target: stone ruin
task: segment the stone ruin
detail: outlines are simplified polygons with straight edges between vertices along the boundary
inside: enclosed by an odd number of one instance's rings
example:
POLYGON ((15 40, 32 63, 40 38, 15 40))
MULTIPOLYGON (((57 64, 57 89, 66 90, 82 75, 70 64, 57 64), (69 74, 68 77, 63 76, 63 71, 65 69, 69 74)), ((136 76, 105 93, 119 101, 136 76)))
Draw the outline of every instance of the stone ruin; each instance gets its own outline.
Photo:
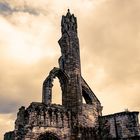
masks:
POLYGON ((61 28, 62 36, 58 42, 60 46, 61 50, 61 56, 59 59, 59 68, 54 67, 50 72, 48 76, 43 83, 42 96, 42 102, 33 102, 26 108, 22 106, 17 114, 17 118, 15 122, 15 127, 14 131, 8 132, 4 134, 4 140, 101 140, 122 139, 131 140, 136 139, 136 140, 140 139, 140 132, 139 127, 138 116, 139 112, 131 112, 127 111, 105 116, 102 116, 102 107, 100 102, 94 93, 88 85, 84 79, 81 74, 80 54, 79 45, 79 40, 77 34, 77 20, 75 16, 68 11, 66 16, 62 16, 61 24, 61 28), (52 91, 53 81, 56 76, 59 80, 62 92, 62 105, 52 104, 52 91), (82 98, 84 98, 86 103, 83 103, 82 98))

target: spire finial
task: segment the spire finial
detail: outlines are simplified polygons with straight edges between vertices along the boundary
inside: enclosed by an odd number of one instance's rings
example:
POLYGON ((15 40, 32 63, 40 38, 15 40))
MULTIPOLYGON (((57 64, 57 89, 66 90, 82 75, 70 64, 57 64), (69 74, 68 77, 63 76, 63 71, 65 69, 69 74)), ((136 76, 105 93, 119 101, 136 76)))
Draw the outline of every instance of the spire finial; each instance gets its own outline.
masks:
POLYGON ((70 10, 71 9, 68 9, 67 16, 70 16, 71 15, 70 10))

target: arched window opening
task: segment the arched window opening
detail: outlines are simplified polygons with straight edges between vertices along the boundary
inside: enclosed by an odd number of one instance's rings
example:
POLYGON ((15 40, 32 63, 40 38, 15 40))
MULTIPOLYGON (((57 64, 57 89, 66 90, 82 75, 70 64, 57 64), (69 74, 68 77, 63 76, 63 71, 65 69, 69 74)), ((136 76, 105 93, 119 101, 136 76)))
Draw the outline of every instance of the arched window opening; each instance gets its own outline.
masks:
POLYGON ((82 89, 82 95, 85 100, 86 104, 92 104, 92 100, 90 96, 87 92, 86 90, 82 89))
POLYGON ((55 104, 53 103, 58 104, 62 105, 62 91, 60 85, 59 79, 57 78, 55 78, 53 82, 52 93, 52 104, 55 104))
POLYGON ((42 101, 43 103, 48 104, 57 103, 62 105, 63 104, 64 106, 65 102, 64 104, 64 99, 66 99, 65 96, 65 94, 64 94, 67 88, 66 88, 68 80, 68 76, 59 68, 54 67, 50 72, 48 77, 47 77, 43 83, 42 101), (55 80, 55 78, 59 78, 56 80, 55 80), (56 82, 54 81, 58 81, 56 82), (54 84, 54 88, 53 86, 54 84), (53 96, 52 94, 53 92, 53 96), (52 101, 53 99, 53 103, 52 101))

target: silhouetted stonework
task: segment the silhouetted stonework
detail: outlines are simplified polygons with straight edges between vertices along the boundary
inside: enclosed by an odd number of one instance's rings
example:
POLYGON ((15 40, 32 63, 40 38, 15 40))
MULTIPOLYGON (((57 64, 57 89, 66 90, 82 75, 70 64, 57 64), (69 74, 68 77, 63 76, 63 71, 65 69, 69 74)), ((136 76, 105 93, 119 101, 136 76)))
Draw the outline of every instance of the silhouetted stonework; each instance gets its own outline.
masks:
POLYGON ((17 118, 15 122, 15 127, 14 131, 6 133, 3 140, 46 140, 44 139, 53 140, 97 140, 120 139, 127 139, 131 138, 139 139, 139 133, 138 112, 124 112, 106 116, 102 116, 102 107, 100 102, 81 75, 80 53, 79 46, 79 40, 77 34, 77 21, 75 16, 68 11, 67 16, 62 16, 61 27, 62 36, 58 42, 60 46, 61 50, 61 56, 59 59, 59 68, 54 67, 50 72, 48 76, 43 83, 42 96, 42 103, 36 102, 31 103, 28 108, 22 107, 19 110, 17 114, 17 118), (53 81, 56 76, 59 80, 62 92, 62 105, 52 104, 52 93, 53 81), (82 98, 83 97, 86 103, 83 103, 82 98))

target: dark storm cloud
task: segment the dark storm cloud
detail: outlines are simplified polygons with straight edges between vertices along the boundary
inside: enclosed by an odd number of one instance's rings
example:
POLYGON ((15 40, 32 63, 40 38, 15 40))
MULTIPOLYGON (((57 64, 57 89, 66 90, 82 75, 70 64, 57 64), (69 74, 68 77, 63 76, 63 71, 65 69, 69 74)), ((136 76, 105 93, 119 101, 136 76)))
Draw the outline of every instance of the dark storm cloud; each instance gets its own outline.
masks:
POLYGON ((7 114, 12 113, 18 111, 18 108, 22 105, 21 102, 15 101, 10 101, 12 100, 8 97, 6 98, 0 98, 0 114, 7 114))
POLYGON ((0 13, 6 15, 4 14, 8 14, 12 13, 12 10, 9 4, 7 3, 6 3, 2 2, 4 3, 0 2, 0 13))
POLYGON ((22 7, 12 7, 9 3, 5 2, 0 2, 0 14, 4 15, 8 15, 12 14, 16 12, 19 12, 28 13, 32 15, 39 15, 39 12, 35 9, 26 5, 21 8, 22 7))

